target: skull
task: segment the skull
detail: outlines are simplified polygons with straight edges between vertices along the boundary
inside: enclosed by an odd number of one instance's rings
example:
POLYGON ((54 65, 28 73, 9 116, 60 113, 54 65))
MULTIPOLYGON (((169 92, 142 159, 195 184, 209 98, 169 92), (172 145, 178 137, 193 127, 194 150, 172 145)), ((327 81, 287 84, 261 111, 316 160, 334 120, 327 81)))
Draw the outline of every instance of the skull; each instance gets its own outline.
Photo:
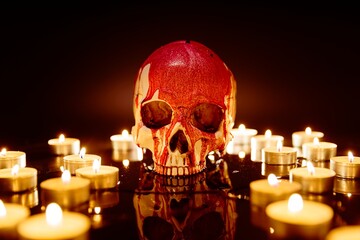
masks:
POLYGON ((154 171, 162 175, 174 176, 189 175, 201 172, 206 166, 206 157, 209 152, 214 151, 224 152, 227 144, 232 138, 230 131, 234 124, 236 109, 236 83, 232 73, 218 56, 204 45, 193 41, 176 41, 161 47, 155 51, 145 60, 138 73, 135 83, 133 108, 135 121, 132 131, 136 144, 140 147, 148 149, 153 153, 154 171))

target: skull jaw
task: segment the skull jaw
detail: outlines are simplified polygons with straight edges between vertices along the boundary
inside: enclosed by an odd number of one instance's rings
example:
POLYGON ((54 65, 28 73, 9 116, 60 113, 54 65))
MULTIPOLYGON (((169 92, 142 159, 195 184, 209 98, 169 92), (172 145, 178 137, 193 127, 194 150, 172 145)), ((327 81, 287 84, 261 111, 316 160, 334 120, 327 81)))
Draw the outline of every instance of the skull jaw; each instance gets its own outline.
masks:
MULTIPOLYGON (((172 176, 186 176, 195 174, 200 172, 204 170, 206 166, 205 160, 199 160, 202 158, 191 151, 185 153, 181 153, 177 148, 175 151, 169 151, 165 154, 162 157, 166 159, 166 161, 154 161, 154 171, 161 175, 172 176)), ((156 159, 162 159, 160 156, 160 158, 156 159)))
POLYGON ((206 167, 205 162, 203 162, 199 165, 195 166, 165 166, 158 164, 155 161, 154 163, 154 171, 158 173, 159 174, 169 176, 185 176, 192 175, 198 173, 199 173, 205 169, 206 167))

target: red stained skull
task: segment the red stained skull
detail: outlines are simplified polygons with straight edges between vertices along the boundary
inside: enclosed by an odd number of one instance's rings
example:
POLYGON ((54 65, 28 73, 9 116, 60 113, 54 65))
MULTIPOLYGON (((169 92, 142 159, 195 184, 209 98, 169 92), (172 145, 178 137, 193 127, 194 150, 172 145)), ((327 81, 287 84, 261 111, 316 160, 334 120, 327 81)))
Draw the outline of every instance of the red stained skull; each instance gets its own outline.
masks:
POLYGON ((205 160, 208 153, 216 150, 223 152, 231 138, 230 131, 234 124, 236 109, 236 83, 232 73, 221 59, 211 50, 198 42, 190 41, 176 41, 161 47, 152 53, 141 66, 136 79, 134 93, 134 109, 135 124, 132 129, 132 133, 138 146, 149 149, 153 155, 155 172, 164 175, 188 175, 200 172, 206 168, 205 160))

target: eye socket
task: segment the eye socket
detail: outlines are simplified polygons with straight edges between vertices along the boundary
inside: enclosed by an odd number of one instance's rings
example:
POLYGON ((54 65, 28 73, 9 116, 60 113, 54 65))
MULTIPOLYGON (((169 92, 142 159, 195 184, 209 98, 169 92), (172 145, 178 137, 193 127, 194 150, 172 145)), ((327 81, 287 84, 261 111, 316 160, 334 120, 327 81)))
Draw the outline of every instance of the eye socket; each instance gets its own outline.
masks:
POLYGON ((192 113, 191 116, 191 121, 192 125, 199 129, 199 130, 210 133, 215 133, 219 128, 221 122, 223 118, 223 112, 221 108, 217 105, 209 103, 201 103, 194 108, 192 113))
POLYGON ((144 104, 141 109, 141 114, 142 120, 146 127, 153 129, 157 129, 162 127, 170 123, 171 121, 172 114, 172 110, 170 106, 165 102, 161 101, 153 101, 144 104))

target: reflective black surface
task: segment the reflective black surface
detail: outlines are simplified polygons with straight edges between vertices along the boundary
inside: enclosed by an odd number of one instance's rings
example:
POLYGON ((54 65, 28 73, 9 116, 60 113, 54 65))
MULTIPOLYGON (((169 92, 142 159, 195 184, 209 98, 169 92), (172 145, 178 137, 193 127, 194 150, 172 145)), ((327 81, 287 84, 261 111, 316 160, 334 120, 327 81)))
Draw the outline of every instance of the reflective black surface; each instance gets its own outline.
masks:
MULTIPOLYGON (((110 142, 99 142, 93 141, 87 147, 87 152, 102 156, 102 165, 112 165, 119 168, 119 184, 115 189, 92 191, 89 203, 72 210, 88 215, 92 223, 90 234, 90 239, 213 239, 272 239, 265 224, 267 220, 264 211, 252 207, 250 203, 249 184, 253 180, 264 178, 269 174, 261 163, 251 161, 248 155, 241 159, 236 155, 227 154, 222 157, 216 153, 213 158, 207 160, 207 169, 202 173, 189 177, 167 177, 155 174, 151 169, 152 165, 151 153, 146 150, 142 161, 137 160, 137 154, 122 154, 112 151, 110 142), (128 167, 122 160, 126 158, 130 160, 128 167), (95 207, 100 207, 100 213, 96 212, 95 207)), ((336 192, 324 194, 303 195, 304 199, 321 202, 327 204, 333 208, 335 213, 331 228, 343 225, 360 224, 360 198, 357 180, 348 180, 337 178, 335 184, 343 193, 336 192), (348 187, 352 190, 352 194, 342 191, 348 187)), ((61 176, 62 157, 52 155, 46 143, 26 145, 23 150, 27 155, 27 167, 35 167, 38 171, 38 183, 52 177, 57 177, 61 176)), ((30 207, 32 215, 44 211, 41 201, 41 190, 39 186, 35 191, 13 194, 1 193, 0 197, 6 202, 17 202, 30 207)))

